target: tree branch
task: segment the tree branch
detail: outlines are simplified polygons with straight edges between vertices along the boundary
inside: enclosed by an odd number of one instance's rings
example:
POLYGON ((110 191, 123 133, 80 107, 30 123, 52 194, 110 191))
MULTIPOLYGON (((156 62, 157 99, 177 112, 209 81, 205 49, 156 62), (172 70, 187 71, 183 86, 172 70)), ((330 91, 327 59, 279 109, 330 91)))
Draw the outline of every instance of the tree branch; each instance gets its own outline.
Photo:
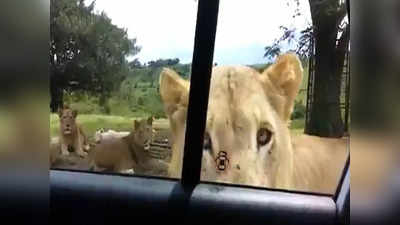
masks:
POLYGON ((345 3, 344 3, 340 5, 337 13, 337 25, 339 25, 347 14, 347 7, 345 3))
POLYGON ((337 51, 347 51, 347 49, 350 37, 350 26, 351 25, 347 24, 338 42, 337 49, 337 51))
POLYGON ((343 69, 346 53, 348 49, 350 37, 350 26, 351 25, 347 24, 343 31, 342 35, 339 40, 337 45, 335 54, 336 56, 336 71, 335 75, 338 77, 342 75, 343 69))

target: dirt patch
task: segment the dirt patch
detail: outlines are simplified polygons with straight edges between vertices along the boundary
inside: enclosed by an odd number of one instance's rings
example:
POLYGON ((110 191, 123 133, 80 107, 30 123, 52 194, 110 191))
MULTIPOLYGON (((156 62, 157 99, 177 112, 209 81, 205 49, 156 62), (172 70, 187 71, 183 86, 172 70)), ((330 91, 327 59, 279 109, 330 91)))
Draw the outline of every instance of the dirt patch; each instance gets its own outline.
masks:
MULTIPOLYGON (((153 149, 153 152, 158 152, 160 157, 151 157, 152 159, 150 163, 143 168, 138 169, 135 173, 139 175, 158 176, 164 177, 167 176, 168 164, 171 157, 171 153, 169 148, 162 148, 158 147, 157 149, 153 149)), ((51 168, 56 169, 66 169, 87 171, 91 168, 90 167, 88 157, 82 158, 77 155, 72 151, 68 156, 60 155, 51 168)), ((161 142, 166 140, 164 139, 169 139, 170 131, 167 129, 156 129, 156 132, 154 142, 161 142)))
POLYGON ((76 153, 71 153, 68 156, 60 155, 53 165, 52 168, 64 169, 81 170, 88 171, 89 169, 89 160, 86 158, 82 158, 75 154, 76 153))

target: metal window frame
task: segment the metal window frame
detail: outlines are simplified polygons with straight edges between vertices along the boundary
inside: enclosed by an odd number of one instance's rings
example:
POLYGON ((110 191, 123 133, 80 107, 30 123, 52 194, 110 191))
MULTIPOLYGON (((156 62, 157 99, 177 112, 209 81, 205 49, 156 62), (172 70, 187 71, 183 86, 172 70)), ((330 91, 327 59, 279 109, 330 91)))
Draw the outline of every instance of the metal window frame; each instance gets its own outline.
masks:
MULTIPOLYGON (((350 159, 349 155, 340 181, 336 192, 333 196, 314 193, 306 193, 284 190, 276 190, 236 185, 205 182, 200 181, 203 136, 206 118, 215 39, 218 14, 219 0, 198 0, 198 8, 192 68, 191 85, 189 96, 182 175, 182 179, 176 179, 135 175, 131 176, 120 174, 103 174, 95 172, 59 169, 50 169, 50 195, 52 216, 76 206, 76 202, 80 202, 80 209, 86 209, 89 214, 94 207, 109 210, 112 205, 119 207, 124 206, 125 211, 119 211, 120 215, 129 215, 129 210, 136 210, 136 215, 159 215, 165 218, 177 218, 193 222, 213 218, 214 222, 236 224, 260 223, 277 224, 348 224, 350 191, 350 175, 349 171, 350 159)), ((348 0, 347 5, 349 16, 350 9, 348 0)), ((95 222, 92 217, 89 222, 95 222)))

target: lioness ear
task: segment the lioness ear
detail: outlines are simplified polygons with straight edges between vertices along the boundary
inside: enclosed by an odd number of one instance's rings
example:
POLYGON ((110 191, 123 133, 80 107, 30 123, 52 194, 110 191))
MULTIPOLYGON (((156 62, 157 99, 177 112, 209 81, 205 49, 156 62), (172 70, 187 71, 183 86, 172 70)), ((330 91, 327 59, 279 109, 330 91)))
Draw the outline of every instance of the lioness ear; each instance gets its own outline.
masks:
POLYGON ((263 73, 264 78, 268 78, 269 80, 274 86, 279 93, 286 100, 283 106, 282 115, 283 119, 287 122, 290 122, 290 117, 293 110, 294 105, 294 101, 299 91, 303 76, 303 69, 300 61, 297 55, 293 53, 286 53, 278 57, 275 63, 267 68, 263 73))
POLYGON ((74 118, 76 118, 78 114, 78 112, 75 108, 75 110, 72 110, 72 114, 74 118))
POLYGON ((165 107, 166 113, 169 115, 173 114, 179 106, 187 107, 188 103, 189 87, 190 89, 190 82, 185 80, 178 75, 174 70, 167 68, 163 68, 160 74, 159 82, 160 90, 159 88, 161 98, 165 107))

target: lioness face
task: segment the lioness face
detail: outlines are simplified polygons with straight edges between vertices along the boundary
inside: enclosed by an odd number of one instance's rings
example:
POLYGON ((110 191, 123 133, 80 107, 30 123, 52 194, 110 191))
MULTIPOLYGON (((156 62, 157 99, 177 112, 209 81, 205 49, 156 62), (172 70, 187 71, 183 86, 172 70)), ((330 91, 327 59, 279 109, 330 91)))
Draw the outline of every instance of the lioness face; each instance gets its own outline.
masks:
MULTIPOLYGON (((288 54, 279 57, 276 63, 262 73, 248 67, 240 66, 235 67, 229 66, 219 66, 213 68, 209 97, 207 120, 203 147, 202 180, 213 181, 269 187, 287 187, 292 169, 292 151, 288 123, 293 106, 293 102, 301 82, 303 70, 299 61, 295 55, 288 54)), ((162 72, 160 80, 160 88, 161 96, 166 107, 170 122, 175 127, 184 127, 185 121, 174 115, 186 100, 182 100, 182 96, 187 96, 188 89, 178 86, 184 81, 170 82, 181 78, 168 69, 162 72), (179 89, 182 93, 176 93, 179 89)), ((174 139, 173 153, 179 156, 172 157, 170 172, 173 176, 180 173, 182 162, 183 141, 174 139)), ((175 138, 184 137, 184 129, 172 129, 175 138)))
POLYGON ((153 136, 153 131, 152 126, 153 118, 151 117, 147 119, 143 119, 139 121, 135 120, 134 123, 135 136, 137 144, 141 145, 146 150, 150 148, 150 144, 152 140, 153 136))
POLYGON ((269 90, 258 78, 259 74, 250 68, 237 68, 219 67, 214 70, 210 91, 206 129, 203 148, 202 179, 206 180, 260 186, 273 186, 278 168, 277 160, 285 151, 280 152, 278 145, 290 149, 290 145, 284 145, 289 141, 284 138, 288 136, 288 129, 270 100, 275 97, 278 104, 283 104, 283 99, 279 99, 273 89, 269 90))
POLYGON ((77 112, 78 111, 67 108, 65 108, 59 110, 60 126, 60 130, 63 135, 68 135, 72 134, 75 129, 76 131, 76 122, 77 112))

